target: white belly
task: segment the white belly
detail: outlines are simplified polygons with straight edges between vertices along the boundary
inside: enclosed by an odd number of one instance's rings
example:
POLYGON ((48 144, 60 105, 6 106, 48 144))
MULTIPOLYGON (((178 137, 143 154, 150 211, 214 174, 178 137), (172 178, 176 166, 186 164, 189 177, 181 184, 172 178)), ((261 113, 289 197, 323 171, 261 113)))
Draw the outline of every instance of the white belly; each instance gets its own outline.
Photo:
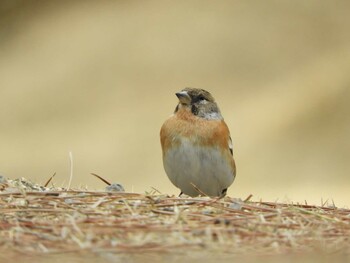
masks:
POLYGON ((191 196, 196 196, 200 193, 190 184, 192 183, 204 193, 209 196, 222 196, 222 191, 230 186, 234 180, 234 176, 232 168, 222 155, 221 151, 215 148, 210 147, 199 147, 195 145, 188 140, 183 140, 180 146, 173 149, 168 150, 166 156, 163 160, 165 170, 169 178, 174 185, 181 189, 182 192, 191 196))

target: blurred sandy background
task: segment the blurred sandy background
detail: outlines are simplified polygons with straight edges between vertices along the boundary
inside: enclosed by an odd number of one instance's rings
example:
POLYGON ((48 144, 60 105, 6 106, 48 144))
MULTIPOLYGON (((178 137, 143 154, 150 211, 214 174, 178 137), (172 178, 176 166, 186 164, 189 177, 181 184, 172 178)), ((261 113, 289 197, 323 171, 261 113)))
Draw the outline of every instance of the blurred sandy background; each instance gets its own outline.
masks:
POLYGON ((161 124, 174 111, 177 101, 174 93, 185 87, 198 87, 211 91, 220 106, 234 141, 234 152, 238 170, 236 181, 229 190, 228 195, 244 198, 251 193, 256 199, 318 203, 332 198, 337 206, 349 206, 350 166, 350 29, 349 2, 345 1, 116 1, 27 1, 2 0, 0 6, 0 173, 11 178, 24 177, 43 183, 56 171, 54 182, 57 186, 67 185, 69 176, 69 151, 73 152, 74 164, 73 186, 86 186, 90 189, 102 189, 105 185, 89 174, 94 172, 111 181, 122 183, 127 191, 141 192, 148 191, 153 187, 164 193, 175 194, 180 193, 168 180, 162 166, 159 132, 161 124))

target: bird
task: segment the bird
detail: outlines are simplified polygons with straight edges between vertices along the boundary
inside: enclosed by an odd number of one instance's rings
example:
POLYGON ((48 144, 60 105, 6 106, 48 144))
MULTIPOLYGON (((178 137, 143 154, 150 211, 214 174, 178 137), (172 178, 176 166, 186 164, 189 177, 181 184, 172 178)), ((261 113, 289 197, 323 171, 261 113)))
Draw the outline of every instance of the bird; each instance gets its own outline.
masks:
POLYGON ((203 89, 193 88, 186 88, 175 94, 179 100, 174 112, 163 124, 160 131, 160 138, 164 170, 172 183, 181 190, 180 195, 185 194, 192 197, 200 196, 219 197, 225 197, 228 188, 233 182, 236 176, 236 165, 233 156, 233 147, 229 129, 222 116, 219 108, 212 95, 207 91, 203 89))

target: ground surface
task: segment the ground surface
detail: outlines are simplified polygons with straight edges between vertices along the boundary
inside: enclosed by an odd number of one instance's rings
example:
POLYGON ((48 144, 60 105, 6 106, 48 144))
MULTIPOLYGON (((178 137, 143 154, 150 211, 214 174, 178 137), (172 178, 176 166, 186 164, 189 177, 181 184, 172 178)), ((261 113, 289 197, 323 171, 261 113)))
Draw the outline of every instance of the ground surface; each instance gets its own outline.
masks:
POLYGON ((350 210, 338 208, 331 205, 315 206, 304 204, 289 204, 265 202, 253 202, 249 200, 240 200, 229 197, 222 199, 213 199, 205 197, 195 198, 181 198, 152 193, 144 194, 79 190, 52 189, 36 185, 24 179, 13 180, 1 183, 0 202, 0 244, 2 257, 21 254, 47 258, 49 255, 54 258, 89 256, 85 262, 96 257, 113 258, 117 256, 127 258, 132 256, 134 261, 141 252, 143 258, 149 256, 156 262, 170 259, 176 261, 182 256, 190 254, 194 259, 204 258, 211 259, 248 256, 253 258, 262 256, 309 255, 322 253, 342 258, 348 258, 350 251, 349 237, 350 233, 350 210))

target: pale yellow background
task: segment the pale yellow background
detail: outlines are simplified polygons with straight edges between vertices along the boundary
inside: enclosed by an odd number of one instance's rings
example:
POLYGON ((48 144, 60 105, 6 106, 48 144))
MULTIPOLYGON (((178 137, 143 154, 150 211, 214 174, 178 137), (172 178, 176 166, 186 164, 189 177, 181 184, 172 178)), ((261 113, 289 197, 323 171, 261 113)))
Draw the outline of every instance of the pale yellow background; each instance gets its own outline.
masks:
POLYGON ((7 1, 0 2, 0 173, 10 178, 25 177, 44 184, 55 171, 54 185, 67 186, 69 175, 69 151, 73 152, 74 164, 73 187, 86 186, 90 189, 101 189, 106 185, 89 174, 94 172, 111 181, 122 183, 127 191, 141 192, 148 191, 153 187, 164 193, 175 194, 180 192, 168 181, 162 166, 159 133, 161 124, 173 111, 177 102, 174 93, 187 86, 207 89, 215 96, 231 132, 238 172, 236 180, 227 193, 231 196, 244 198, 253 193, 254 200, 307 202, 317 204, 328 199, 339 206, 349 206, 350 166, 349 154, 350 150, 350 5, 348 1, 92 1, 7 1))

